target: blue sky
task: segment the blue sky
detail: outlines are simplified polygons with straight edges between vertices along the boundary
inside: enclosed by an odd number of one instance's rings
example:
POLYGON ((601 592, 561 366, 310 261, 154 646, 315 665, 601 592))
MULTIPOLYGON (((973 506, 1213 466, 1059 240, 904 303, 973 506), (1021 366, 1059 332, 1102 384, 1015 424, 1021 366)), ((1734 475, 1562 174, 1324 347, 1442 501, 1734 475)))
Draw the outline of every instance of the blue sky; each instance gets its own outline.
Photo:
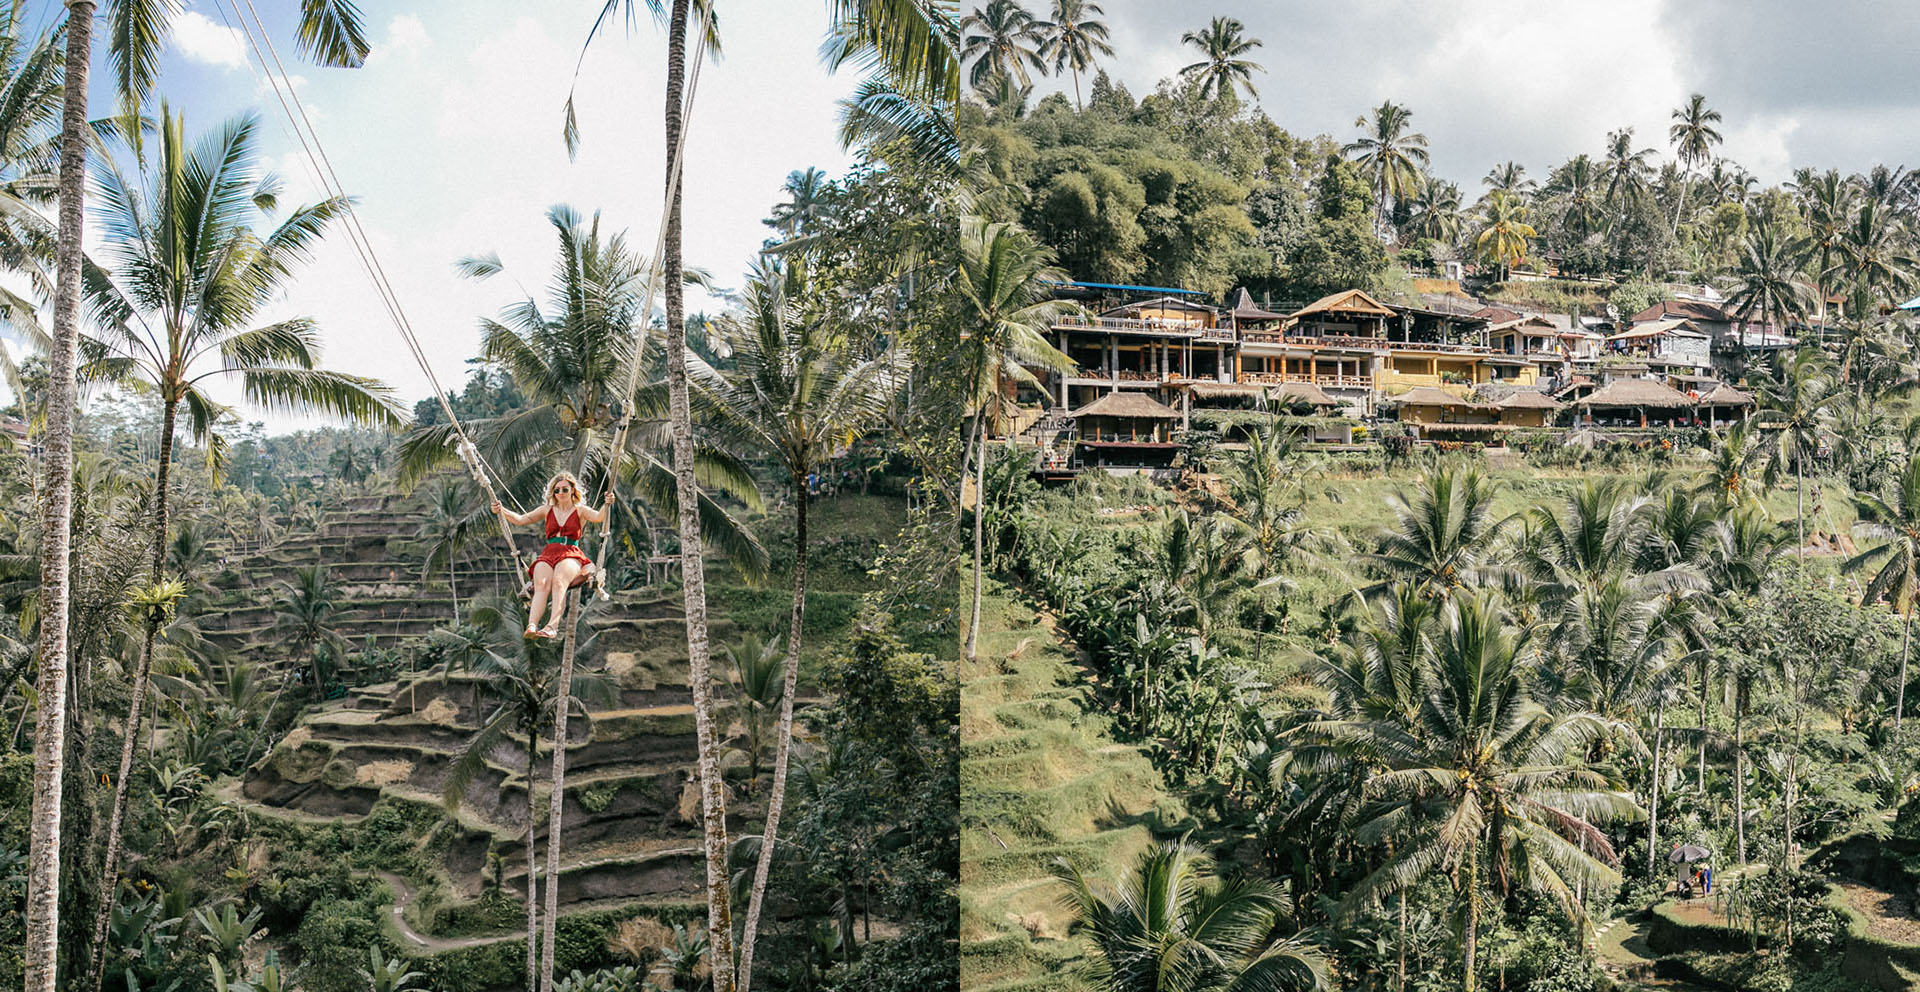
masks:
MULTIPOLYGON (((361 3, 374 51, 361 70, 324 69, 294 58, 288 4, 257 1, 321 139, 442 381, 456 389, 478 344, 477 320, 528 293, 543 293, 554 249, 545 211, 555 203, 603 213, 603 229, 626 230, 637 249, 650 254, 657 236, 663 168, 664 31, 649 21, 604 33, 585 58, 577 101, 584 145, 570 162, 561 140, 562 107, 583 39, 600 7, 599 0, 432 0, 416 3, 361 3), (497 251, 508 272, 484 283, 461 280, 452 267, 457 257, 497 251)), ((854 75, 829 76, 816 56, 826 23, 825 0, 737 0, 721 5, 723 59, 704 68, 689 137, 685 193, 687 262, 710 270, 722 286, 736 286, 769 229, 762 224, 788 172, 812 165, 838 175, 850 162, 835 142, 836 102, 857 85, 854 75)), ((259 112, 266 158, 287 183, 286 202, 308 203, 324 195, 242 38, 223 22, 227 0, 190 0, 176 20, 157 95, 186 116, 190 135, 238 113, 259 112)), ((343 233, 325 243, 271 316, 310 315, 322 326, 329 366, 385 379, 410 402, 427 394, 426 380, 401 345, 343 233)), ((103 35, 96 34, 94 106, 110 106, 103 35)), ((27 22, 40 23, 57 4, 35 2, 27 22)), ((689 306, 719 309, 719 303, 694 299, 689 306)))

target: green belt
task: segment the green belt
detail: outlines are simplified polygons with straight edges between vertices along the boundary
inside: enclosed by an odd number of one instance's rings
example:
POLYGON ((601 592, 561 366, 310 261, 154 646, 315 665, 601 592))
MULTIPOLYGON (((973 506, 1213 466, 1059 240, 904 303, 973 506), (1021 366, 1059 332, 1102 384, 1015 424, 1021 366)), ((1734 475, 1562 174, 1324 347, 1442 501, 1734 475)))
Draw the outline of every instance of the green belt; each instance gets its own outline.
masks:
POLYGON ((565 537, 552 537, 547 539, 547 544, 566 544, 578 548, 580 543, 578 539, 565 537))

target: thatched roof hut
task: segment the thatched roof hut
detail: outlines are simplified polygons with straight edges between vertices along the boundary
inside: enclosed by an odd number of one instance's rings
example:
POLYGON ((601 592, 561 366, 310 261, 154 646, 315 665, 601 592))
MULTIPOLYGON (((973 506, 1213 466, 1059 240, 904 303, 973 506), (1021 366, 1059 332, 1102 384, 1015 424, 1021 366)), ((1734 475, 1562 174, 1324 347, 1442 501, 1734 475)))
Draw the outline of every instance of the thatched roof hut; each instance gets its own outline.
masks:
POLYGON ((1696 405, 1693 399, 1663 383, 1647 379, 1619 379, 1608 383, 1590 395, 1577 401, 1577 405, 1589 408, 1676 410, 1691 408, 1696 405))
POLYGON ((1699 398, 1698 404, 1702 406, 1728 406, 1751 407, 1758 404, 1753 395, 1727 384, 1720 383, 1699 398))
POLYGON ((1067 415, 1075 420, 1086 417, 1106 417, 1136 419, 1179 420, 1182 416, 1180 412, 1140 392, 1121 391, 1105 394, 1067 415))

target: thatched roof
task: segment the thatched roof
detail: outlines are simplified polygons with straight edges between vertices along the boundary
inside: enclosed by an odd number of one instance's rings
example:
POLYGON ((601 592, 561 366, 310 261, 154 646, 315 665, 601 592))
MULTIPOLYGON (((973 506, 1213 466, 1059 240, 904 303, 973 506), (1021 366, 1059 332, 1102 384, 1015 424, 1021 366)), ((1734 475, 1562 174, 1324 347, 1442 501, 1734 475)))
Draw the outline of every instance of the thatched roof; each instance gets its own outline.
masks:
POLYGON ((1201 398, 1232 397, 1257 398, 1266 395, 1267 387, 1252 383, 1229 383, 1202 381, 1185 383, 1185 388, 1191 392, 1193 396, 1201 398))
POLYGON ((1608 383, 1587 397, 1577 401, 1579 406, 1597 407, 1677 409, 1695 406, 1695 401, 1663 383, 1644 379, 1620 379, 1608 383))
POLYGON ((1286 315, 1265 310, 1256 306, 1248 290, 1243 287, 1236 290, 1231 301, 1231 315, 1237 320, 1274 320, 1283 319, 1286 315))
POLYGON ((1756 406, 1756 400, 1753 395, 1723 383, 1717 385, 1699 399, 1698 404, 1705 406, 1756 406))
POLYGON ((1704 338, 1709 336, 1698 331, 1688 319, 1673 319, 1633 325, 1632 329, 1607 337, 1608 342, 1645 339, 1660 336, 1671 336, 1704 338))
POLYGON ((1522 410, 1531 409, 1555 411, 1561 409, 1562 405, 1543 393, 1531 390, 1520 390, 1494 404, 1503 410, 1522 410))
POLYGON ((1269 396, 1275 401, 1283 405, 1301 403, 1318 407, 1330 407, 1339 405, 1316 384, 1299 382, 1289 382, 1270 388, 1269 396))
POLYGON ((1075 419, 1092 416, 1145 419, 1178 420, 1183 416, 1177 411, 1142 393, 1125 391, 1106 394, 1067 415, 1075 419))
POLYGON ((1339 313, 1386 317, 1396 316, 1396 312, 1390 309, 1361 290, 1355 289, 1326 296, 1287 316, 1292 319, 1323 313, 1339 313))
POLYGON ((1496 406, 1463 399, 1445 391, 1434 387, 1421 386, 1412 388, 1406 393, 1393 398, 1393 402, 1401 406, 1431 406, 1473 410, 1495 410, 1496 406))

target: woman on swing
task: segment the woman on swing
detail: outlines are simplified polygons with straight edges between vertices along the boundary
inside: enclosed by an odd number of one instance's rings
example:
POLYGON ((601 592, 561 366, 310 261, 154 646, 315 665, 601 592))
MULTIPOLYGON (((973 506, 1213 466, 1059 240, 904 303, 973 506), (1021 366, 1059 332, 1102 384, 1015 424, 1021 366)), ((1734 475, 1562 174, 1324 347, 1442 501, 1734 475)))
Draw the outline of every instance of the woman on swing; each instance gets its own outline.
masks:
POLYGON ((566 593, 580 580, 583 570, 593 563, 579 546, 583 531, 582 521, 597 523, 604 521, 614 497, 610 489, 600 510, 581 505, 582 490, 576 476, 563 471, 552 478, 546 486, 547 504, 522 514, 507 511, 497 499, 491 503, 491 510, 514 525, 527 525, 544 518, 545 549, 529 570, 533 587, 526 638, 555 638, 566 609, 566 593), (553 616, 543 628, 540 619, 550 599, 553 616))

